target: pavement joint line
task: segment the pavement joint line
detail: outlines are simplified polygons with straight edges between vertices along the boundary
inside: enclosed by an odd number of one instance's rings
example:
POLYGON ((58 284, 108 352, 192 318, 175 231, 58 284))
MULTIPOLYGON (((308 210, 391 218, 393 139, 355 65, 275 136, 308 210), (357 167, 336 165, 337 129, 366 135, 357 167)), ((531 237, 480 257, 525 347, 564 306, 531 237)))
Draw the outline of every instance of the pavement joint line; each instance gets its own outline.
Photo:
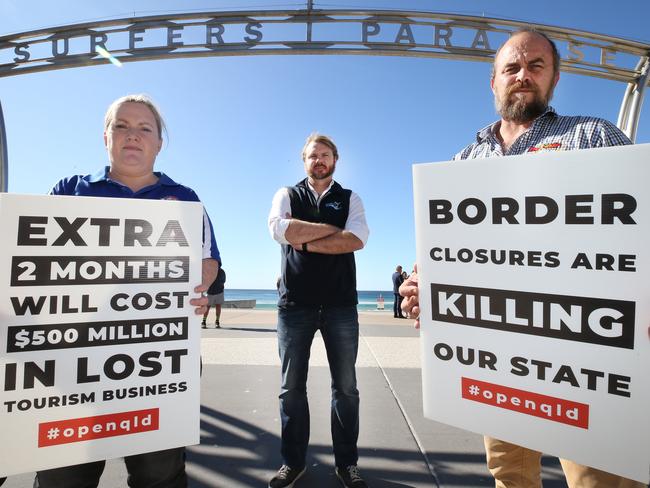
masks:
POLYGON ((432 477, 437 488, 442 488, 434 466, 430 461, 423 445, 421 442, 411 421, 390 380, 372 348, 364 335, 359 332, 360 336, 376 362, 378 367, 382 374, 401 413, 414 440, 424 460, 428 470, 432 477))

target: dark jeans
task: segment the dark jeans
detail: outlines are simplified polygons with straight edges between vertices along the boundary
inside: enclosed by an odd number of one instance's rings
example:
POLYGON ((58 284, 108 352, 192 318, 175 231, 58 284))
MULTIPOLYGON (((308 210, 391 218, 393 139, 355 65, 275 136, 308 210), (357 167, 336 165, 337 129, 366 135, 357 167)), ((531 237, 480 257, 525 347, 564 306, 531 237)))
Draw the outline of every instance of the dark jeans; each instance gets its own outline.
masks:
POLYGON ((394 317, 403 317, 403 314, 401 308, 401 304, 403 300, 403 297, 398 293, 394 293, 394 306, 393 304, 394 317))
MULTIPOLYGON (((185 451, 183 447, 124 457, 124 459, 128 474, 127 485, 132 488, 187 488, 187 477, 185 471, 185 451)), ((93 488, 97 487, 105 465, 105 460, 41 471, 37 472, 33 488, 93 488)))
POLYGON ((282 426, 281 452, 284 464, 294 468, 301 468, 305 466, 310 427, 309 409, 306 389, 310 349, 315 332, 320 329, 327 353, 331 377, 331 428, 336 467, 341 467, 356 464, 358 459, 357 444, 359 429, 359 393, 357 389, 355 366, 357 356, 359 331, 357 310, 354 306, 324 306, 320 307, 294 306, 279 307, 277 328, 279 352, 282 366, 282 384, 280 398, 280 411, 282 426))

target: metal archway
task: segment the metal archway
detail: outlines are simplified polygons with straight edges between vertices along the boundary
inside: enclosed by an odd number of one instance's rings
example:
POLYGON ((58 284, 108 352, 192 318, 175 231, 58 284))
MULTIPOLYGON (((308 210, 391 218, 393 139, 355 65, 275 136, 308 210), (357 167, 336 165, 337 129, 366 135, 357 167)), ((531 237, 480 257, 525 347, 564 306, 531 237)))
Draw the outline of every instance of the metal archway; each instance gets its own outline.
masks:
MULTIPOLYGON (((650 44, 572 29, 491 18, 431 12, 378 10, 336 10, 312 9, 313 0, 308 0, 306 9, 185 13, 134 17, 76 24, 0 36, 0 78, 50 70, 161 59, 217 56, 334 54, 427 57, 492 62, 496 47, 506 40, 512 31, 522 27, 533 27, 545 33, 556 42, 562 56, 560 71, 625 82, 627 86, 622 100, 617 126, 635 141, 645 88, 650 82, 650 44)), ((0 191, 7 191, 7 145, 4 121, 0 103, 0 191)))

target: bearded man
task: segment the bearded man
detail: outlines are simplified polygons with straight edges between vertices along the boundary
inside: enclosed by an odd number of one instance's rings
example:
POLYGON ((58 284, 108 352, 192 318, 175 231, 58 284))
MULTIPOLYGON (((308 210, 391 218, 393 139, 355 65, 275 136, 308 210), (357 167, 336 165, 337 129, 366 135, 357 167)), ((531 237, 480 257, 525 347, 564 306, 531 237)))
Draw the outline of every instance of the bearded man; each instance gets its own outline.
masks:
MULTIPOLYGON (((630 144, 630 140, 614 125, 600 118, 585 116, 559 116, 549 104, 560 77, 560 56, 554 43, 544 34, 532 28, 515 31, 496 53, 490 81, 497 112, 502 118, 479 131, 474 142, 457 154, 453 160, 460 160, 552 151, 561 151, 630 144)), ((495 479, 495 488, 541 488, 541 459, 542 453, 493 438, 485 437, 485 445, 488 468, 495 479)), ((567 460, 560 459, 569 488, 645 488, 644 484, 567 460)), ((403 297, 402 310, 416 319, 416 327, 419 326, 419 302, 417 273, 413 273, 399 289, 403 297)))
POLYGON ((281 188, 274 197, 268 223, 271 236, 282 245, 281 278, 278 286, 279 292, 277 333, 282 372, 280 401, 282 466, 269 482, 269 488, 291 488, 305 472, 310 423, 306 385, 311 344, 316 331, 320 330, 327 354, 331 375, 331 428, 337 478, 347 488, 367 488, 358 468, 359 403, 355 367, 358 348, 359 328, 357 310, 356 270, 353 252, 364 248, 369 233, 361 200, 354 192, 343 188, 332 179, 339 157, 337 147, 329 137, 321 134, 311 134, 303 147, 302 158, 307 177, 292 187, 281 188))

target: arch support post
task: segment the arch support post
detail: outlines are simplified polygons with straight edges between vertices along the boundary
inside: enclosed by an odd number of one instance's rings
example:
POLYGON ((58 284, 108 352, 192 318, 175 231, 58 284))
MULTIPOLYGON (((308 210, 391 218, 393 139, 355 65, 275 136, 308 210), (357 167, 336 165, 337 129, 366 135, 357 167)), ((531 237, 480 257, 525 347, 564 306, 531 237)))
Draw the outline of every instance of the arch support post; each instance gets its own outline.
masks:
POLYGON ((637 132, 645 90, 649 80, 650 72, 650 57, 646 56, 638 62, 637 69, 640 73, 636 80, 628 84, 621 105, 618 118, 617 125, 630 139, 634 143, 636 138, 637 132))
POLYGON ((0 105, 0 192, 7 192, 8 188, 8 161, 7 142, 5 126, 1 102, 0 105))

